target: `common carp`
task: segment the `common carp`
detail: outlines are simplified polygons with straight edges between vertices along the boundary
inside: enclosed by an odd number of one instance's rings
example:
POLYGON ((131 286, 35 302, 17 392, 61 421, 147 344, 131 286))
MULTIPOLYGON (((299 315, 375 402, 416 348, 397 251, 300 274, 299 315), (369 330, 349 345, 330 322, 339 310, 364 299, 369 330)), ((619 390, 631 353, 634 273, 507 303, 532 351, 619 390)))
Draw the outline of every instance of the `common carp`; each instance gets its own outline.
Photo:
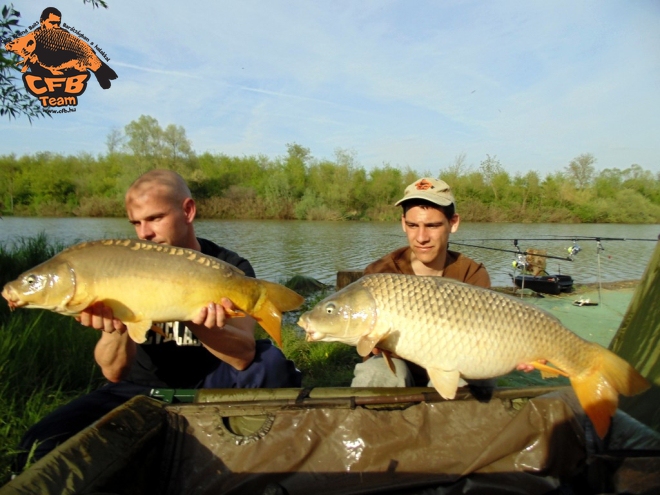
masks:
POLYGON ((49 29, 39 28, 33 31, 13 40, 5 45, 6 50, 24 58, 18 63, 23 65, 22 72, 26 71, 30 65, 37 65, 49 71, 54 75, 63 75, 63 71, 72 70, 79 72, 90 70, 94 73, 101 87, 106 90, 111 87, 111 80, 117 79, 117 73, 101 60, 86 42, 70 33, 66 29, 57 28, 49 29))
POLYGON ((373 274, 364 277, 325 299, 300 317, 298 324, 305 330, 307 341, 337 341, 356 346, 360 356, 366 356, 376 347, 396 354, 427 369, 433 385, 444 399, 454 399, 461 377, 471 379, 487 379, 506 374, 520 364, 531 364, 545 375, 560 374, 568 377, 581 405, 593 424, 599 436, 604 437, 618 405, 618 394, 634 395, 647 389, 651 384, 624 360, 601 346, 584 340, 563 326, 557 318, 538 308, 501 293, 439 277, 390 274, 373 274))
POLYGON ((113 310, 114 316, 126 324, 130 338, 139 343, 144 342, 153 322, 184 321, 192 320, 206 304, 228 297, 242 313, 250 315, 281 345, 281 318, 283 312, 297 309, 305 298, 279 284, 245 276, 242 271, 232 265, 194 250, 146 241, 122 239, 85 242, 68 248, 5 285, 2 295, 8 302, 11 309, 21 307, 46 309, 66 315, 76 316, 93 303, 102 302, 113 310))

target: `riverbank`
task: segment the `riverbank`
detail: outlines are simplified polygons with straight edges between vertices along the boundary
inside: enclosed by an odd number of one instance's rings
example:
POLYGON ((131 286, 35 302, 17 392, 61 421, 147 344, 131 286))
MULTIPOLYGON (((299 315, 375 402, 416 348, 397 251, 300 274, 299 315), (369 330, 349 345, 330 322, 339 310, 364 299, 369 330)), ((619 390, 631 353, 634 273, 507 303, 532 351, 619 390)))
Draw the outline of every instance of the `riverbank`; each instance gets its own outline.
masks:
MULTIPOLYGON (((635 288, 639 281, 628 280, 616 282, 602 283, 599 291, 599 284, 586 284, 576 286, 572 292, 555 295, 531 296, 523 297, 525 301, 535 305, 557 317, 565 326, 584 339, 608 347, 617 330, 626 312, 634 293, 635 288)), ((515 293, 509 288, 500 290, 509 293, 515 293)))

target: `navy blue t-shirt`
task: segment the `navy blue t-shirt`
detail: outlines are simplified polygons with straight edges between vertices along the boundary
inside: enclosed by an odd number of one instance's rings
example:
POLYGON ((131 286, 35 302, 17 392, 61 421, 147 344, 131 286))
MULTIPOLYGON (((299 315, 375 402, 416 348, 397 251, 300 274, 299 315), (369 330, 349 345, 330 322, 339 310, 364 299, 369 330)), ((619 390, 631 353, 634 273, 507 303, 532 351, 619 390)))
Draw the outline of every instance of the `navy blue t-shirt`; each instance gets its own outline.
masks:
MULTIPOLYGON (((170 322, 161 325, 166 337, 160 335, 150 330, 147 334, 147 340, 142 344, 138 345, 135 360, 125 381, 156 388, 196 388, 200 386, 206 376, 217 368, 221 361, 207 350, 188 328, 180 322, 170 322)), ((219 246, 209 240, 198 238, 203 254, 210 255, 235 266, 244 272, 246 276, 255 277, 254 271, 249 262, 234 252, 219 246)), ((189 282, 194 285, 194 279, 189 282)))

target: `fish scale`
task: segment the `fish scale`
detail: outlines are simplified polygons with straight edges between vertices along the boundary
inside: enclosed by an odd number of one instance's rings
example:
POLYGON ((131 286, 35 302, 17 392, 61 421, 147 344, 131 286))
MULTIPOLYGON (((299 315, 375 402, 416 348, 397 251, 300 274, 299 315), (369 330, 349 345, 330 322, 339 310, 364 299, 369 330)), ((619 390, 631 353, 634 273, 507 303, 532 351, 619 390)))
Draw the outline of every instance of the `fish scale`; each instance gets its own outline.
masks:
POLYGON ((651 385, 624 360, 597 344, 586 341, 564 327, 558 319, 543 310, 507 295, 445 278, 383 273, 367 275, 325 299, 300 317, 298 324, 306 331, 307 339, 314 341, 337 341, 355 345, 360 355, 367 356, 375 347, 390 352, 426 368, 433 384, 442 396, 449 399, 454 398, 461 377, 475 379, 492 378, 509 372, 521 364, 532 365, 546 375, 550 373, 568 376, 581 404, 602 438, 606 433, 618 402, 618 394, 636 395, 651 385))
POLYGON ((101 65, 100 61, 89 45, 75 36, 63 29, 39 29, 35 31, 35 39, 40 43, 48 50, 55 52, 70 52, 80 59, 84 59, 86 63, 91 64, 90 67, 93 71, 97 70, 101 65))
MULTIPOLYGON (((567 333, 557 319, 545 312, 532 306, 519 304, 509 296, 486 290, 477 290, 473 287, 460 285, 443 278, 431 277, 400 276, 385 274, 379 277, 362 279, 362 284, 377 301, 379 317, 388 320, 394 329, 408 326, 410 321, 416 321, 416 332, 406 332, 405 339, 397 338, 396 349, 389 349, 399 354, 409 352, 416 354, 416 358, 422 366, 430 361, 442 363, 446 369, 458 368, 466 378, 485 378, 498 373, 506 373, 519 363, 539 359, 548 348, 557 348, 552 352, 555 363, 568 372, 573 371, 572 363, 581 359, 581 353, 590 354, 591 344, 571 333, 567 333), (501 358, 496 362, 487 358, 496 353, 501 358), (544 332, 529 332, 533 327, 544 328, 544 332), (468 353, 467 349, 479 349, 479 353, 468 353), (411 292, 417 296, 412 299, 407 296, 411 292), (523 333, 529 338, 520 338, 523 333), (558 347, 552 343, 557 339, 558 347)), ((386 349, 390 346, 390 340, 385 339, 379 346, 386 349)))

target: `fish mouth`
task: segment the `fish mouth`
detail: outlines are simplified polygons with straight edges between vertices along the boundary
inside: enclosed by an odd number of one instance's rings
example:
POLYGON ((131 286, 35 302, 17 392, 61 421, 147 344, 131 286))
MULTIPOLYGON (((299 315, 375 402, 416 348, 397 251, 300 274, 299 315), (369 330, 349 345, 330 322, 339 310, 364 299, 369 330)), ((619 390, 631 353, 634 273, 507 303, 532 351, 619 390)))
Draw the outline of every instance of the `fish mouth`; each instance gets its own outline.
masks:
POLYGON ((17 308, 26 305, 26 301, 21 301, 9 288, 5 288, 1 294, 4 299, 7 300, 9 307, 12 311, 17 308))
POLYGON ((305 332, 305 340, 308 342, 318 340, 322 338, 324 335, 317 332, 314 332, 311 326, 306 314, 303 314, 297 322, 297 325, 301 327, 305 332))

